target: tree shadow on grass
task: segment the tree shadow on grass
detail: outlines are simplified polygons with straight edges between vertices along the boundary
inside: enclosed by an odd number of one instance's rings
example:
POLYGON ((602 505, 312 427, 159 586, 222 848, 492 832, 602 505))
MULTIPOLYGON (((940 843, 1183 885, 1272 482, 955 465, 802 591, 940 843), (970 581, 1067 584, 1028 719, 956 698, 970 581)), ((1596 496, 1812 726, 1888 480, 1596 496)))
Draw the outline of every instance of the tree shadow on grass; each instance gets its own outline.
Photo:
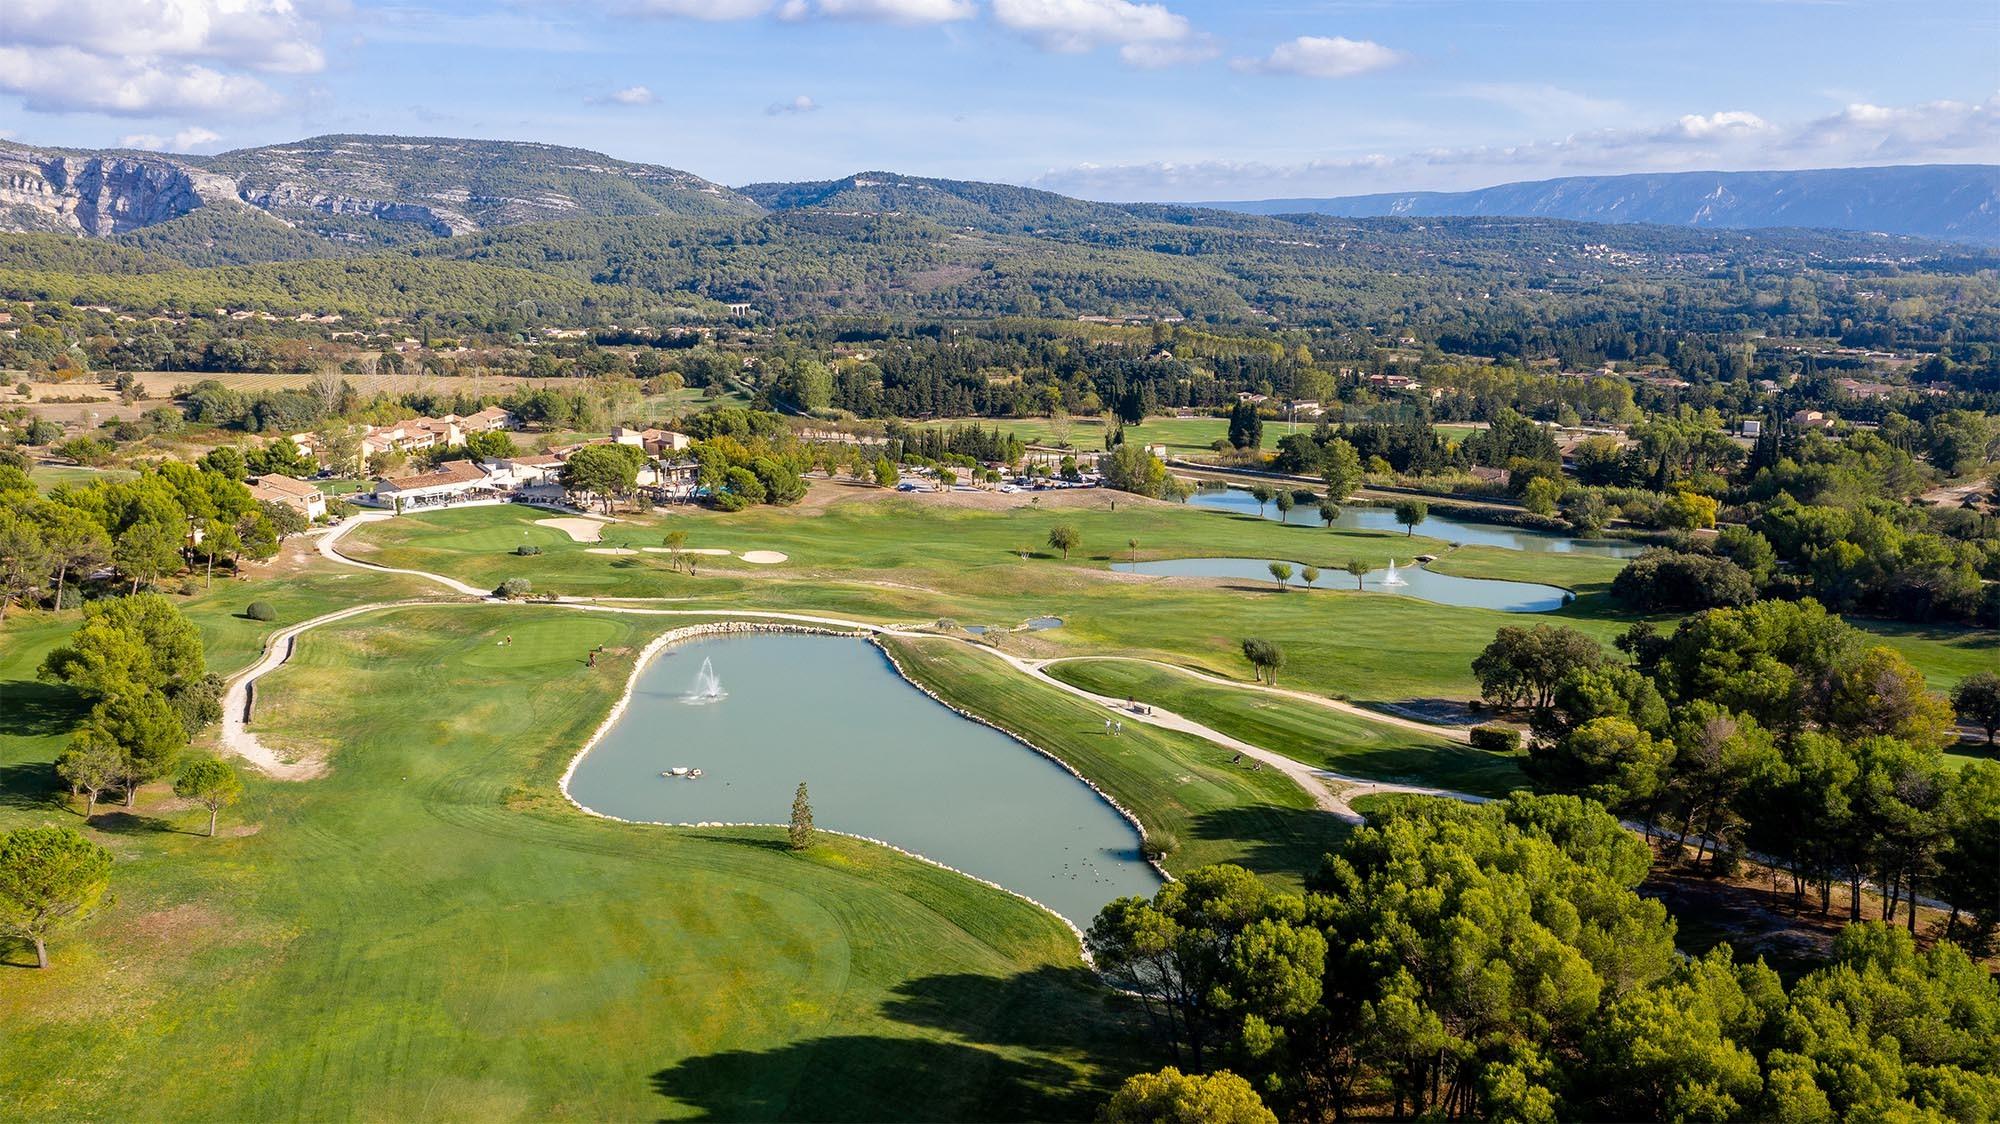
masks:
POLYGON ((1314 808, 1289 808, 1263 804, 1211 810, 1195 817, 1190 830, 1196 839, 1237 842, 1244 851, 1232 861, 1260 875, 1304 878, 1319 870, 1326 855, 1339 850, 1352 828, 1330 813, 1314 808))
MULTIPOLYGON (((9 968, 33 970, 39 970, 32 943, 7 934, 0 934, 0 969, 9 968)), ((51 953, 55 952, 57 946, 51 945, 51 953)))
POLYGON ((1520 759, 1459 744, 1406 743, 1343 748, 1331 764, 1335 771, 1384 781, 1458 790, 1498 798, 1531 783, 1518 767, 1520 759))
POLYGON ((6 701, 0 708, 0 736, 23 737, 44 737, 65 734, 84 718, 90 709, 84 693, 65 685, 45 683, 33 680, 12 680, 0 684, 0 698, 6 701))
POLYGON ((1076 1069, 1049 1058, 1025 1059, 946 1041, 865 1035, 841 1035, 809 1039, 767 1051, 737 1050, 682 1060, 651 1075, 654 1090, 680 1107, 696 1109, 700 1120, 874 1121, 1088 1119, 1102 1099, 1101 1091, 1081 1084, 1076 1069))
POLYGON ((712 829, 700 831, 697 837, 708 841, 760 850, 788 853, 792 850, 788 839, 767 833, 757 834, 748 829, 734 829, 718 831, 712 829))
POLYGON ((0 764, 0 807, 26 811, 65 811, 66 790, 61 786, 52 766, 43 760, 0 764))
POLYGON ((1154 1064, 1142 1032, 1121 999, 1085 967, 1048 965, 1002 978, 965 972, 908 979, 897 986, 878 1013, 930 1037, 839 1035, 809 1039, 766 1051, 737 1050, 682 1060, 652 1075, 654 1091, 709 1120, 897 1121, 908 1120, 1084 1120, 1092 1117, 1118 1079, 1154 1064))
MULTIPOLYGON (((903 982, 882 1009, 882 1015, 908 1024, 946 1032, 961 1039, 995 1046, 1022 1047, 1116 1056, 1137 1050, 1142 1045, 1134 1028, 1136 1015, 1122 997, 1106 988, 1093 972, 1080 964, 1069 967, 1049 965, 1003 978, 971 973, 928 976, 903 982)), ((1132 1053, 1135 1066, 1142 1060, 1132 1053)))
POLYGON ((92 829, 112 835, 181 834, 205 835, 205 830, 196 832, 186 831, 164 818, 126 809, 122 805, 100 803, 89 825, 92 829))

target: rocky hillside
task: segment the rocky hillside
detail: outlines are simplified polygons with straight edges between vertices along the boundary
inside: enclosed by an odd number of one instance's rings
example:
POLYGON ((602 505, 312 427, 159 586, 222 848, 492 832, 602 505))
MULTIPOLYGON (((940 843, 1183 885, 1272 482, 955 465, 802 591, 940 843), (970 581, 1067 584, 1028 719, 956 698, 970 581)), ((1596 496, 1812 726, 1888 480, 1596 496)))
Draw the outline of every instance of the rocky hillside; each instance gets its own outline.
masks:
POLYGON ((215 207, 200 228, 212 236, 218 225, 254 227, 266 242, 271 221, 337 247, 367 247, 561 219, 631 215, 744 216, 758 214, 759 206, 721 186, 672 168, 625 162, 593 152, 540 144, 404 137, 330 136, 207 157, 43 149, 0 142, 0 229, 114 237, 163 226, 215 207))
POLYGON ((1519 216, 1595 222, 1699 226, 1729 229, 1802 227, 1897 234, 2000 246, 2000 167, 1989 165, 1931 165, 1771 172, 1705 172, 1582 177, 1515 183, 1467 192, 1429 192, 1211 203, 1206 205, 1258 214, 1315 213, 1348 217, 1519 216))
POLYGON ((175 159, 136 153, 87 153, 33 149, 0 142, 0 230, 69 233, 105 238, 176 219, 204 206, 235 202, 234 182, 175 159))

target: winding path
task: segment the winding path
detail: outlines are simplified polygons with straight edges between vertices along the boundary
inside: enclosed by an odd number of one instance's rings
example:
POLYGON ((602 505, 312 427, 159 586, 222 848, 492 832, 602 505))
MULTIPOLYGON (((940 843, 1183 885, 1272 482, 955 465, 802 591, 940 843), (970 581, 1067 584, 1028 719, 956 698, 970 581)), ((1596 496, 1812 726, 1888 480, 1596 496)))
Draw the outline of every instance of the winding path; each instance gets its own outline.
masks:
POLYGON ((1056 657, 1032 662, 1032 670, 1040 671, 1059 663, 1094 661, 1115 661, 1137 663, 1157 667, 1217 686, 1283 697, 1309 703, 1379 724, 1393 726, 1464 744, 1470 744, 1470 732, 1462 728, 1440 726, 1303 691, 1247 684, 1156 659, 1110 655, 1085 655, 1056 657))
MULTIPOLYGON (((357 526, 395 517, 386 513, 362 513, 319 537, 317 551, 335 564, 423 578, 460 595, 479 598, 478 602, 407 600, 355 606, 303 621, 271 635, 259 660, 230 679, 223 702, 222 746, 276 779, 307 780, 324 772, 323 762, 287 762, 248 729, 253 684, 289 660, 299 636, 312 629, 369 612, 409 606, 540 605, 583 611, 666 617, 729 617, 817 625, 885 636, 944 639, 936 634, 822 614, 750 609, 675 609, 642 605, 644 598, 559 598, 552 601, 511 602, 439 573, 385 566, 352 558, 337 550, 339 541, 357 526)), ((1354 824, 1364 820, 1350 802, 1365 795, 1400 793, 1439 796, 1475 802, 1486 798, 1450 790, 1374 780, 1327 771, 1234 737, 1169 710, 1153 707, 1142 713, 1120 702, 1057 679, 1045 670, 1054 664, 1089 659, 1128 659, 1114 656, 1087 656, 1032 660, 983 645, 972 645, 1042 683, 1135 721, 1199 737, 1278 770, 1299 785, 1320 809, 1354 824)), ((1368 720, 1460 741, 1468 740, 1464 731, 1436 727, 1300 691, 1258 687, 1258 691, 1307 702, 1368 720)), ((1131 660, 1172 670, 1212 684, 1243 690, 1251 689, 1239 683, 1152 659, 1131 660)))
POLYGON ((391 512, 362 512, 349 517, 338 526, 320 536, 316 545, 319 554, 336 563, 379 572, 413 576, 442 585, 456 593, 481 598, 489 597, 491 591, 473 587, 452 578, 432 572, 390 567, 353 558, 340 553, 336 548, 339 540, 358 526, 395 518, 391 512))
MULTIPOLYGON (((387 512, 358 513, 319 537, 317 551, 332 563, 425 579, 477 601, 400 600, 354 606, 307 620, 271 634, 259 659, 227 680, 220 744, 278 780, 307 780, 325 773, 323 761, 287 762, 247 728, 253 684, 290 660, 298 637, 311 629, 370 612, 411 606, 438 607, 490 605, 552 606, 582 611, 673 617, 728 617, 812 624, 881 636, 955 640, 987 653, 1043 683, 1138 722, 1199 737, 1273 767, 1297 783, 1321 810, 1357 825, 1366 821, 1351 802, 1371 795, 1406 794, 1448 798, 1469 803, 1486 803, 1492 798, 1448 789, 1375 780, 1324 770, 1226 734, 1174 712, 1151 706, 1144 713, 1130 708, 1123 701, 1098 695, 1053 677, 1046 669, 1058 663, 1091 660, 1122 660, 1158 667, 1218 686, 1285 697, 1376 722, 1463 743, 1470 742, 1467 730, 1435 725, 1296 690, 1249 685, 1162 661, 1139 657, 1085 655, 1032 660, 967 640, 930 632, 818 614, 737 608, 674 609, 643 606, 647 598, 561 598, 533 601, 510 601, 435 572, 389 567, 348 557, 336 549, 337 542, 356 526, 395 517, 387 512)), ((1948 910, 1950 904, 1927 897, 1917 898, 1925 908, 1948 910)), ((1636 833, 1651 834, 1645 824, 1627 819, 1623 825, 1636 833)), ((1751 851, 1751 860, 1775 866, 1771 858, 1751 851)))

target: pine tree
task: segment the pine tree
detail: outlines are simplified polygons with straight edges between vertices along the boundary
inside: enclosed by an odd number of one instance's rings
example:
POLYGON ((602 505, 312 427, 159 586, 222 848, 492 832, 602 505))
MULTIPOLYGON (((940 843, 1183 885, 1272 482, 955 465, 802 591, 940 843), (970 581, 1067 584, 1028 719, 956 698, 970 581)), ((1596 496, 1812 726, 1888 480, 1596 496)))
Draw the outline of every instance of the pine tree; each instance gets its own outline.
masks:
POLYGON ((797 789, 792 807, 788 832, 791 849, 801 851, 807 849, 814 843, 815 830, 806 782, 801 781, 797 789))

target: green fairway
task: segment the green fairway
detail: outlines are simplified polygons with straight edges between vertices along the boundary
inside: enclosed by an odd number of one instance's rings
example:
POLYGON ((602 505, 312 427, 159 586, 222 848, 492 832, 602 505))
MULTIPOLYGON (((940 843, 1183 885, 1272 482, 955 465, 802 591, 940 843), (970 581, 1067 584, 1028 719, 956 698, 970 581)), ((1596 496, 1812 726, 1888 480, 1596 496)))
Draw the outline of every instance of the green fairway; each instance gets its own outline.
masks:
POLYGON ((1152 839, 1166 832, 1181 845, 1165 860, 1170 872, 1218 862, 1238 863, 1296 887, 1346 830, 1336 819, 1316 809, 1309 795, 1282 774, 1231 761, 1232 753, 1200 738, 1129 722, 1121 735, 1106 734, 1104 709, 1035 680, 992 657, 952 641, 895 639, 887 645, 907 673, 953 706, 975 713, 1061 757, 1138 816, 1152 839))
POLYGON ((1049 675, 1107 698, 1128 698, 1174 712, 1227 735, 1325 769, 1370 779, 1447 788, 1498 797, 1527 783, 1514 759, 1385 723, 1377 723, 1298 700, 1209 684, 1169 669, 1129 661, 1082 659, 1048 666, 1049 675))
MULTIPOLYGON (((1101 418, 1072 418, 1067 420, 1067 435, 1062 432, 1063 426, 1044 417, 994 419, 974 418, 944 419, 915 423, 924 428, 978 425, 989 430, 997 428, 1002 434, 1011 434, 1030 444, 1097 450, 1104 449, 1105 423, 1101 418)), ((1214 442, 1226 437, 1228 425, 1225 417, 1149 417, 1142 424, 1126 428, 1127 435, 1146 444, 1164 444, 1171 453, 1210 453, 1214 442)), ((1266 430, 1267 439, 1273 441, 1284 432, 1282 423, 1268 423, 1266 430)))
POLYGON ((29 468, 29 479, 45 492, 64 484, 83 484, 100 479, 128 479, 134 475, 132 471, 124 469, 98 469, 80 466, 39 464, 29 468))
MULTIPOLYGON (((385 608, 311 631, 260 688, 255 731, 283 753, 326 759, 325 777, 287 784, 257 777, 215 841, 194 834, 207 815, 154 786, 131 813, 109 808, 88 830, 117 855, 115 902, 81 931, 56 942, 51 972, 9 972, 26 950, 0 943, 0 1100, 16 1117, 994 1119, 1087 1117, 1143 1054, 1058 919, 1010 895, 875 845, 833 839, 799 856, 775 829, 669 829, 596 820, 562 798, 557 777, 618 696, 638 650, 681 618, 469 603, 385 608)), ((1502 625, 1558 621, 1607 642, 1631 623, 1604 595, 1615 560, 1461 547, 1391 533, 1330 531, 1094 493, 947 503, 841 487, 801 508, 649 515, 606 527, 602 544, 579 544, 519 506, 454 509, 361 526, 343 548, 371 562, 444 573, 483 587, 525 576, 538 592, 665 600, 674 609, 790 611, 939 629, 957 638, 888 640, 905 672, 942 699, 1054 753, 1138 817, 1171 871, 1235 861, 1296 888, 1346 830, 1291 780, 1197 737, 1135 723, 1107 735, 1104 710, 983 652, 959 626, 995 626, 977 641, 1025 657, 1130 656, 1168 666, 1085 658, 1052 667, 1065 683, 1166 708, 1243 740, 1346 774, 1499 795, 1520 783, 1516 760, 1299 701, 1195 680, 1175 667, 1247 682, 1241 640, 1256 635, 1285 650, 1285 687, 1364 702, 1472 698, 1471 660, 1502 625), (1581 595, 1560 613, 1526 617, 1339 587, 1345 559, 1421 553, 1450 573, 1561 583, 1581 595), (1126 558, 1245 554, 1296 559, 1325 570, 1317 589, 1281 592, 1270 583, 1145 577, 1112 569, 1126 558), (701 556, 695 576, 674 569, 664 554, 591 554, 591 546, 656 546, 674 528, 696 549, 783 551, 775 567, 701 556), (1074 524, 1085 543, 1066 560, 1044 543, 1055 523, 1074 524), (1003 631, 1042 614, 1063 619, 1050 631, 1003 631)), ((460 600, 431 582, 286 554, 286 560, 179 600, 221 673, 248 664, 274 630, 342 607, 417 598, 460 600), (246 617, 251 600, 272 605, 275 623, 246 617)), ((77 823, 49 767, 84 709, 75 691, 33 681, 34 669, 81 615, 12 612, 0 632, 0 824, 77 823)), ((1992 660, 1991 633, 1859 623, 1944 684, 1992 660)))
MULTIPOLYGON (((610 704, 656 621, 530 608, 409 608, 361 616, 309 634, 261 695, 258 728, 276 744, 328 752, 332 772, 303 784, 256 780, 216 841, 188 833, 205 817, 150 789, 134 814, 101 814, 92 833, 118 854, 116 901, 82 932, 57 943, 51 972, 12 972, 0 998, 0 1099, 18 1119, 84 1114, 117 1118, 460 1118, 999 1119, 1084 1117, 1136 1060, 1108 996, 1079 964, 1074 937, 1052 916, 1018 899, 873 845, 830 839, 803 857, 784 850, 778 830, 674 830, 597 821, 561 800, 555 777, 610 704), (569 658, 492 663, 504 635, 517 654, 552 645, 569 658), (608 647, 594 670, 573 657, 591 639, 608 647)), ((32 717, 10 707, 1 824, 78 822, 50 786, 54 738, 23 738, 32 717)), ((17 680, 47 643, 22 644, 9 630, 4 677, 17 680)))
MULTIPOLYGON (((1008 627, 1042 614, 1061 616, 1066 626, 1034 638, 1065 652, 1145 655, 1233 676, 1243 671, 1238 646, 1243 635, 1266 635, 1286 643, 1295 682, 1322 692, 1384 702, 1471 691, 1470 660, 1500 626, 1529 618, 1340 588, 1333 575, 1349 557, 1445 553, 1447 544, 1385 532, 1327 530, 1130 499, 1110 493, 1078 494, 1053 510, 1025 500, 999 510, 975 510, 865 489, 842 489, 848 499, 814 511, 758 508, 735 515, 676 514, 606 527, 601 545, 656 546, 666 528, 685 529, 692 547, 777 550, 790 556, 786 565, 759 568, 734 559, 702 558, 696 577, 673 571, 663 554, 603 555, 532 522, 544 513, 498 506, 429 513, 362 527, 342 547, 369 562, 446 573, 483 588, 515 576, 529 578, 538 593, 685 598, 692 604, 831 612, 883 622, 938 619, 1008 627), (1148 578, 1112 572, 1110 563, 1131 557, 1134 538, 1139 556, 1261 554, 1319 565, 1325 571, 1319 591, 1281 594, 1265 583, 1148 578), (1042 542, 1058 521, 1078 527, 1086 545, 1064 562, 1042 542), (1383 660, 1372 637, 1398 636, 1397 656, 1383 660), (510 553, 522 541, 542 547, 542 554, 523 557, 510 553)), ((1541 580, 1587 588, 1605 577, 1605 560, 1578 555, 1536 555, 1541 580)), ((1601 598, 1587 597, 1558 616, 1608 641, 1628 622, 1601 613, 1601 598)), ((1517 576, 1517 552, 1494 549, 1468 553, 1458 569, 1474 576, 1517 576)))

